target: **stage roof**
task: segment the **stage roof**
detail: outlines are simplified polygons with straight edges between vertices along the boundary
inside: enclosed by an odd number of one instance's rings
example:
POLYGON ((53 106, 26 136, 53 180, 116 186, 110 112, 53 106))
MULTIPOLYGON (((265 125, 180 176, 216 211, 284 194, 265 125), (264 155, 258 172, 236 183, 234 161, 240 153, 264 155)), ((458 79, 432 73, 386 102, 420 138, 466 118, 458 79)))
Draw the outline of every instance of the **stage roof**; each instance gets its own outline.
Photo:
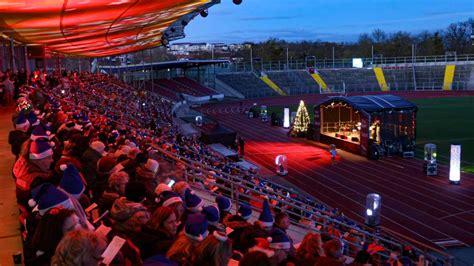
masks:
POLYGON ((202 10, 220 2, 220 0, 149 0, 145 1, 135 0, 2 0, 0 4, 0 30, 4 37, 12 37, 21 43, 33 45, 43 45, 54 51, 62 53, 94 57, 122 54, 145 49, 162 45, 162 37, 165 31, 171 26, 176 30, 175 26, 180 29, 202 10), (181 23, 182 19, 186 19, 185 23, 181 23))
POLYGON ((227 60, 184 60, 180 61, 167 61, 151 63, 129 65, 125 66, 100 66, 99 64, 99 69, 109 72, 114 73, 135 71, 148 70, 152 68, 156 70, 167 69, 174 69, 179 68, 184 69, 197 67, 205 65, 222 64, 230 62, 227 60))
POLYGON ((392 95, 386 94, 384 95, 366 95, 362 96, 336 97, 332 97, 319 104, 317 108, 322 105, 327 105, 339 101, 347 103, 352 106, 358 110, 363 111, 368 113, 379 112, 385 110, 397 110, 416 111, 418 106, 400 97, 392 95))

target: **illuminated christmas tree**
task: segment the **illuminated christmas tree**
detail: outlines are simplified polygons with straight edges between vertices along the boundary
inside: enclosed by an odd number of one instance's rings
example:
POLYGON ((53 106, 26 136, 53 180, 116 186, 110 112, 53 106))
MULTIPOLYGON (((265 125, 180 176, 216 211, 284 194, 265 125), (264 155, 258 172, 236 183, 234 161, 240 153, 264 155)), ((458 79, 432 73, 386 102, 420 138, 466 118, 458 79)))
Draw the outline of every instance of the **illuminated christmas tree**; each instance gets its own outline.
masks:
POLYGON ((293 126, 293 132, 295 135, 299 135, 307 133, 309 124, 310 124, 310 118, 306 107, 303 101, 304 100, 301 100, 297 111, 293 126))

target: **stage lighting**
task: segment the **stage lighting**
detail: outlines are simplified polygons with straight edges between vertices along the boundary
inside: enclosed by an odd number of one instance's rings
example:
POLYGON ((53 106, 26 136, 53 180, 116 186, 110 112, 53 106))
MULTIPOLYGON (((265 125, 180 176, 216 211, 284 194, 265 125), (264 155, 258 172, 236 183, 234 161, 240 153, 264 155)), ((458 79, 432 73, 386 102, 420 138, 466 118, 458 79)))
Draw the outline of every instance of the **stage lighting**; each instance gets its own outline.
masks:
POLYGON ((201 125, 202 127, 203 120, 202 116, 196 116, 195 119, 196 126, 200 127, 201 125))
POLYGON ((284 120, 283 127, 285 128, 289 128, 290 126, 290 109, 288 108, 284 108, 284 120))
POLYGON ((186 20, 182 20, 181 23, 183 27, 187 26, 188 24, 188 22, 186 20))
POLYGON ((233 3, 237 5, 240 5, 242 2, 242 0, 233 0, 233 3))
POLYGON ((449 180, 451 184, 456 184, 456 185, 460 184, 460 174, 461 154, 461 145, 459 144, 451 144, 450 157, 450 165, 449 180))
POLYGON ((200 14, 201 16, 205 18, 206 17, 208 16, 208 11, 209 10, 205 9, 201 11, 200 14))
POLYGON ((381 201, 381 197, 379 194, 373 193, 372 194, 368 194, 366 198, 366 207, 365 220, 365 224, 372 227, 378 226, 380 223, 380 217, 381 201))
POLYGON ((287 166, 288 162, 287 161, 287 157, 284 155, 278 155, 277 157, 276 155, 275 161, 276 173, 279 175, 284 176, 288 174, 288 170, 287 166))
POLYGON ((173 26, 170 30, 172 33, 176 32, 176 30, 173 26))

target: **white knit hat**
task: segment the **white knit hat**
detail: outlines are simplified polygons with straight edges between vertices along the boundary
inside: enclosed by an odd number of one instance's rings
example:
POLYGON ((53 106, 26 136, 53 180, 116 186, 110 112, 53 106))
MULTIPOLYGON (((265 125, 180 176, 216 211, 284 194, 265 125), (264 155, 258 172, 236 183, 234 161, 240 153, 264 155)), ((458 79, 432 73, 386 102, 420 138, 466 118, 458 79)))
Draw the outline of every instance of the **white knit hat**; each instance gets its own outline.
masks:
POLYGON ((158 172, 159 164, 156 160, 150 159, 148 159, 144 167, 153 172, 153 173, 157 173, 158 172))

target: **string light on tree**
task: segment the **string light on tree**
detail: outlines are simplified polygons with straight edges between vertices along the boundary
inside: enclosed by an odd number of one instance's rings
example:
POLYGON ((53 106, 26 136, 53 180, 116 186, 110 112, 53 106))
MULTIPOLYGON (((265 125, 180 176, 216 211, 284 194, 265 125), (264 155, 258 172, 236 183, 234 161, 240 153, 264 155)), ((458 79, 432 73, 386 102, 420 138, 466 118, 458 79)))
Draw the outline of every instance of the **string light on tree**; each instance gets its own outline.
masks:
POLYGON ((310 124, 310 118, 306 107, 303 100, 301 100, 299 104, 293 127, 294 134, 307 133, 309 124, 310 124))

